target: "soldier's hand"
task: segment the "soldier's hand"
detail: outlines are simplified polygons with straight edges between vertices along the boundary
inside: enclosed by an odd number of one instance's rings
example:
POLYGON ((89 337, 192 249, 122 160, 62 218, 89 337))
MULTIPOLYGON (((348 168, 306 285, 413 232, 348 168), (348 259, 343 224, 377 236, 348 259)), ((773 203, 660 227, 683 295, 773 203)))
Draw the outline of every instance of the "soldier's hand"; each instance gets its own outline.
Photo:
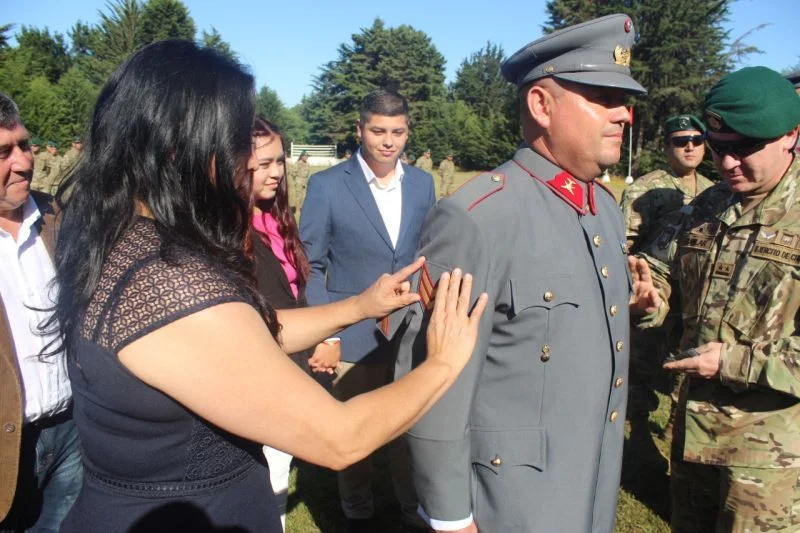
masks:
POLYGON ((635 314, 648 314, 657 311, 662 302, 657 290, 654 285, 648 264, 644 259, 633 256, 628 256, 628 266, 632 276, 633 282, 633 293, 630 299, 629 304, 631 312, 635 314))
POLYGON ((664 369, 683 372, 689 375, 699 376, 708 379, 712 379, 719 375, 721 364, 721 352, 723 343, 714 342, 710 342, 696 348, 698 355, 684 359, 665 363, 663 366, 664 369))

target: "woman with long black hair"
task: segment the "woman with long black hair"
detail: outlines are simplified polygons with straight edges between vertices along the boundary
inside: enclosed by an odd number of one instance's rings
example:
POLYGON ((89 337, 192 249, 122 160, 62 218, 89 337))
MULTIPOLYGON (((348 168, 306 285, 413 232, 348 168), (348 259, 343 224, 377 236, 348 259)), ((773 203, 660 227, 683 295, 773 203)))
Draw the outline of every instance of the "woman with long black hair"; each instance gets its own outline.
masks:
POLYGON ((315 463, 340 469, 403 433, 450 387, 470 357, 486 298, 482 296, 469 314, 471 278, 457 270, 442 277, 430 319, 427 359, 406 377, 388 386, 343 403, 337 402, 285 355, 310 348, 348 324, 418 301, 404 280, 422 261, 390 276, 384 275, 364 293, 333 305, 276 312, 258 292, 246 246, 251 214, 251 181, 248 175, 254 109, 252 76, 223 56, 185 41, 163 41, 143 48, 118 68, 101 91, 91 120, 83 158, 58 194, 69 189, 57 242, 56 264, 59 292, 52 324, 59 322, 74 396, 74 418, 82 439, 86 473, 81 493, 62 526, 63 532, 168 531, 281 531, 272 493, 260 442, 315 463))

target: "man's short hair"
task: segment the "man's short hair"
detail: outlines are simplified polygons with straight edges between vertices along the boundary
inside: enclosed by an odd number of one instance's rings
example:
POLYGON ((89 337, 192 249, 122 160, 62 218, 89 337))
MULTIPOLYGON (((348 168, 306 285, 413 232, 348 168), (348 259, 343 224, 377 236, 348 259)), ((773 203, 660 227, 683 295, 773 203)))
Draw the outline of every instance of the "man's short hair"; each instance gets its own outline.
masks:
POLYGON ((363 101, 360 110, 360 121, 362 125, 366 123, 372 114, 392 117, 402 115, 408 117, 409 113, 407 100, 395 91, 387 89, 377 89, 370 92, 363 101))
POLYGON ((22 123, 18 108, 14 101, 9 96, 4 93, 0 92, 0 127, 7 129, 13 129, 17 124, 21 125, 22 123))

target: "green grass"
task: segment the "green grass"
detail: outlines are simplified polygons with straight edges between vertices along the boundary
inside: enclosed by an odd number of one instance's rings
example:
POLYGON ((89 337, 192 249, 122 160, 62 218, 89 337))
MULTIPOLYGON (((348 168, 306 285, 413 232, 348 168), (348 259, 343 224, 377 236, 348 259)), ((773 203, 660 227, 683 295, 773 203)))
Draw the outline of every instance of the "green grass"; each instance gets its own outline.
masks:
MULTIPOLYGON (((617 509, 617 522, 616 533, 669 533, 669 505, 668 474, 665 469, 670 443, 667 428, 670 405, 669 397, 658 393, 659 405, 650 415, 644 434, 650 438, 630 440, 630 422, 626 422, 626 436, 622 480, 617 509)), ((287 533, 337 533, 341 531, 344 518, 339 505, 336 474, 332 471, 295 460, 292 470, 290 482, 287 523, 287 533)), ((375 496, 376 517, 381 533, 401 533, 399 510, 392 493, 386 456, 383 450, 378 451, 374 460, 376 477, 375 496)), ((612 178, 610 188, 618 198, 625 186, 623 178, 612 178)), ((459 186, 478 172, 456 172, 454 186, 459 186)))

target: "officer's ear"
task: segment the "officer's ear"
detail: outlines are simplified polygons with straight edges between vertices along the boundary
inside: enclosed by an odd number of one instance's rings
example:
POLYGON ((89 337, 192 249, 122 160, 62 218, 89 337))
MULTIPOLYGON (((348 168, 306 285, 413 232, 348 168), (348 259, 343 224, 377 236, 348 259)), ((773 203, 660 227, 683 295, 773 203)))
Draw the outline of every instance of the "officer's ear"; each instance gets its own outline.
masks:
POLYGON ((548 86, 549 79, 543 79, 532 83, 526 87, 522 95, 521 102, 524 108, 523 112, 523 116, 528 116, 540 129, 546 129, 550 126, 554 100, 553 89, 548 86))

